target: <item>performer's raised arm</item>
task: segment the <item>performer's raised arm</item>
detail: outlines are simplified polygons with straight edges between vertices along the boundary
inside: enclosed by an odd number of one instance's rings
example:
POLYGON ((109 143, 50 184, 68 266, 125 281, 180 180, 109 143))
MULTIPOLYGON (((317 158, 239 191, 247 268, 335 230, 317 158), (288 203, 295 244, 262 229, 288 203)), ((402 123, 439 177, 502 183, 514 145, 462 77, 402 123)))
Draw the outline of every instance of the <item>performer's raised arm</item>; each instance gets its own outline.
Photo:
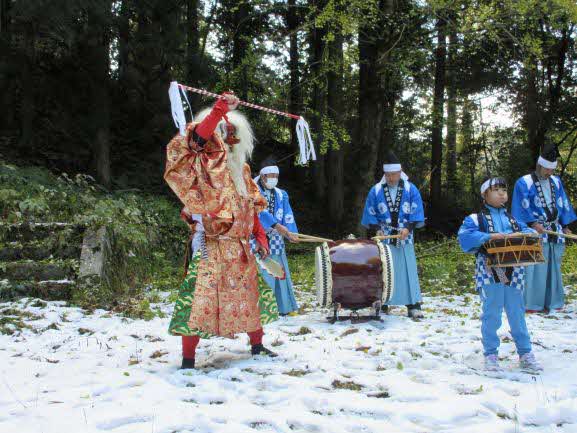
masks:
POLYGON ((238 106, 239 100, 233 93, 224 93, 223 95, 227 99, 220 99, 216 102, 211 111, 196 127, 189 138, 192 138, 201 148, 208 141, 214 132, 219 122, 225 117, 227 112, 233 110, 238 106))

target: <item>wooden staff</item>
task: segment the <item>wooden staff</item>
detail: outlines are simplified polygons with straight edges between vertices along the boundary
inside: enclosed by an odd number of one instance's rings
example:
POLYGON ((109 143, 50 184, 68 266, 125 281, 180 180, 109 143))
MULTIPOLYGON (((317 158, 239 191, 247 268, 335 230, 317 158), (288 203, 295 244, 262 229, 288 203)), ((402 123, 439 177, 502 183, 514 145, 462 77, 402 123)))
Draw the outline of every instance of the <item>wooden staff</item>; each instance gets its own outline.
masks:
POLYGON ((539 234, 531 233, 526 233, 514 232, 516 233, 506 234, 504 235, 506 239, 507 238, 528 237, 537 237, 538 235, 539 234))
POLYGON ((379 241, 390 239, 397 239, 401 238, 401 235, 399 234, 395 234, 397 235, 387 235, 375 236, 371 238, 372 240, 379 241))
POLYGON ((319 243, 328 242, 334 242, 333 240, 314 236, 307 235, 300 233, 290 233, 299 239, 298 240, 301 242, 315 242, 319 243))
POLYGON ((549 230, 543 230, 543 232, 549 235, 561 236, 569 239, 576 240, 577 240, 577 235, 561 233, 549 230))

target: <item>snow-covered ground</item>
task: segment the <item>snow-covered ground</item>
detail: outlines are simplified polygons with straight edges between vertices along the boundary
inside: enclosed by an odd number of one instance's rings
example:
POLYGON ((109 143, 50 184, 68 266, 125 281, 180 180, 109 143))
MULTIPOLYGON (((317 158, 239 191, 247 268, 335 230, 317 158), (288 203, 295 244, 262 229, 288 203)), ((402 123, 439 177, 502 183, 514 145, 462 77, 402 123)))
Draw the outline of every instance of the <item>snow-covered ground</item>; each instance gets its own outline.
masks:
POLYGON ((24 322, 33 327, 11 335, 0 335, 0 433, 135 432, 157 433, 188 432, 461 432, 577 432, 577 324, 576 303, 550 316, 531 315, 528 320, 536 354, 546 370, 539 377, 519 372, 507 325, 502 326, 502 357, 507 373, 494 378, 481 371, 482 360, 477 299, 473 296, 425 298, 426 319, 415 323, 404 316, 404 309, 396 309, 380 323, 329 325, 324 318, 327 313, 313 310, 297 317, 285 318, 266 328, 265 344, 280 354, 276 359, 250 357, 246 335, 233 340, 215 339, 201 341, 197 357, 197 371, 179 371, 180 340, 166 334, 168 318, 149 321, 130 320, 101 311, 90 314, 51 301, 44 307, 29 301, 0 304, 0 310, 19 309, 31 313, 24 322))

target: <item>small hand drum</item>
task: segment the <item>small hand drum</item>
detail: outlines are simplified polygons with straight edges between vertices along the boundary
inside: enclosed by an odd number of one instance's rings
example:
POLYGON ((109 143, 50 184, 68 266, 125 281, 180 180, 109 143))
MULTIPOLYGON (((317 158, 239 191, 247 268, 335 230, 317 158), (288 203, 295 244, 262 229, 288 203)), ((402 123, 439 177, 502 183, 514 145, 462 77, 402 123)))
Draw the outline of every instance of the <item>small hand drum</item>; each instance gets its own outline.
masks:
POLYGON ((525 266, 540 264, 546 262, 543 253, 542 242, 541 238, 533 235, 520 235, 518 236, 510 236, 503 239, 496 239, 488 241, 484 245, 487 255, 487 265, 494 267, 502 267, 525 266))

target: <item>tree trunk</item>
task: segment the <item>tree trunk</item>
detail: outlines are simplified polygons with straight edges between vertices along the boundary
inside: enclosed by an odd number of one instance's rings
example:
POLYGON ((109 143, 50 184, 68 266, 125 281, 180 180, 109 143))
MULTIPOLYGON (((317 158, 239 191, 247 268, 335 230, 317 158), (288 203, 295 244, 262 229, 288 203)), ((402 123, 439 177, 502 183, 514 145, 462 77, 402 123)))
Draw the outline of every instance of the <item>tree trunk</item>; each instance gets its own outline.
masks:
MULTIPOLYGON (((325 87, 325 74, 323 74, 323 53, 325 48, 325 44, 323 39, 326 32, 324 28, 312 26, 309 36, 310 43, 309 66, 311 75, 312 83, 311 97, 312 101, 311 107, 313 111, 311 122, 311 130, 317 132, 317 137, 316 144, 319 149, 317 160, 312 167, 314 187, 314 195, 321 205, 325 203, 327 183, 326 180, 325 153, 320 151, 323 146, 322 123, 322 119, 325 113, 325 100, 326 96, 325 87)), ((311 4, 319 10, 323 8, 325 0, 319 1, 312 1, 311 4)))
POLYGON ((34 93, 34 76, 33 72, 36 64, 35 33, 32 23, 26 23, 24 26, 24 49, 21 75, 20 73, 22 98, 20 118, 20 123, 21 133, 19 143, 19 147, 23 153, 34 152, 36 107, 34 93))
POLYGON ((11 129, 16 130, 18 121, 14 104, 16 97, 16 90, 15 82, 18 78, 19 71, 17 63, 19 63, 14 55, 10 10, 11 4, 11 0, 0 0, 0 39, 4 45, 6 51, 0 59, 0 96, 0 110, 3 114, 0 117, 0 129, 11 129))
POLYGON ((186 5, 187 21, 186 19, 187 39, 187 45, 186 50, 187 60, 186 64, 187 68, 187 82, 193 86, 197 84, 200 64, 199 53, 199 35, 198 0, 187 0, 186 5))
POLYGON ((0 34, 6 34, 8 31, 10 22, 9 11, 12 1, 10 0, 0 0, 0 34))
MULTIPOLYGON (((343 68, 344 64, 343 51, 343 35, 339 32, 335 33, 334 40, 329 43, 329 61, 330 69, 327 75, 327 115, 333 125, 343 128, 343 118, 342 114, 343 108, 343 68)), ((332 147, 329 151, 328 161, 329 165, 328 170, 328 186, 329 190, 328 205, 330 217, 334 224, 335 232, 340 233, 341 225, 344 212, 344 150, 345 142, 334 143, 339 147, 332 147)))
MULTIPOLYGON (((476 193, 477 189, 476 181, 475 177, 478 151, 474 141, 474 135, 473 114, 472 116, 473 109, 472 104, 469 100, 467 94, 463 98, 463 107, 461 117, 461 130, 460 130, 463 147, 462 156, 465 170, 469 173, 469 181, 470 197, 479 197, 476 193)), ((475 204, 473 199, 471 205, 475 204)))
POLYGON ((527 131, 527 144, 532 156, 532 160, 536 161, 539 155, 540 141, 541 119, 539 105, 539 97, 537 83, 537 67, 536 62, 530 64, 525 70, 527 86, 526 93, 526 105, 525 120, 527 131))
MULTIPOLYGON (((293 113, 297 113, 301 112, 301 102, 300 79, 299 62, 298 39, 298 18, 296 6, 296 0, 288 0, 288 4, 286 16, 287 28, 289 35, 289 64, 290 76, 289 103, 289 112, 293 113)), ((292 121, 290 130, 291 136, 291 149, 297 149, 298 143, 294 121, 292 121)))
POLYGON ((234 33, 233 39, 232 66, 237 71, 237 83, 246 83, 236 90, 239 94, 240 99, 247 100, 248 92, 248 68, 243 63, 248 52, 249 46, 249 39, 246 34, 246 31, 250 9, 249 0, 239 0, 236 4, 232 26, 234 33))
POLYGON ((378 36, 382 29, 382 24, 363 22, 359 27, 359 90, 358 113, 359 117, 358 134, 358 141, 355 146, 357 154, 353 156, 358 162, 357 168, 358 178, 357 188, 355 196, 354 218, 358 225, 357 231, 361 234, 365 231, 360 224, 364 204, 369 190, 374 181, 374 175, 377 162, 379 145, 381 140, 381 130, 383 110, 382 93, 378 72, 379 54, 379 47, 382 41, 378 36))
POLYGON ((110 81, 109 77, 110 69, 110 35, 106 20, 101 17, 107 17, 111 10, 111 0, 106 0, 92 7, 101 7, 102 9, 93 11, 94 17, 89 17, 89 25, 87 39, 86 55, 85 59, 91 79, 92 101, 93 101, 91 121, 94 129, 93 154, 97 181, 108 189, 111 185, 110 148, 110 81))
POLYGON ((437 36, 437 46, 435 50, 435 74, 433 104, 433 112, 431 142, 431 169, 430 202, 432 213, 431 218, 435 219, 435 211, 441 206, 442 192, 442 148, 443 142, 442 138, 444 111, 445 73, 446 65, 446 22, 443 18, 439 18, 436 24, 437 36))
POLYGON ((528 146, 532 156, 531 169, 540 153, 541 146, 545 143, 547 135, 552 128, 559 113, 559 102, 563 92, 563 85, 565 78, 567 52, 569 48, 571 39, 571 30, 563 29, 561 37, 547 55, 547 60, 542 60, 541 70, 542 74, 548 76, 547 81, 543 78, 541 83, 538 82, 538 75, 540 71, 538 60, 533 56, 528 60, 525 72, 527 84, 526 95, 526 108, 525 119, 527 131, 528 146))
POLYGON ((388 17, 383 30, 384 38, 381 49, 383 53, 380 57, 381 81, 383 100, 383 110, 381 130, 381 137, 377 163, 375 169, 375 179, 380 179, 383 174, 382 168, 380 165, 385 159, 388 152, 395 149, 395 108, 402 91, 398 68, 393 59, 394 49, 399 40, 399 31, 398 26, 394 24, 395 20, 393 16, 396 7, 400 9, 406 7, 405 1, 394 1, 396 2, 389 1, 385 3, 384 15, 388 17))
POLYGON ((130 41, 130 27, 131 13, 130 2, 127 0, 122 0, 119 17, 118 32, 118 77, 122 87, 129 88, 130 84, 127 81, 129 63, 130 41))
POLYGON ((447 144, 447 188, 450 200, 455 197, 458 189, 457 174, 457 151, 456 147, 457 127, 457 100, 456 77, 457 72, 455 62, 457 46, 457 32, 454 24, 451 24, 449 34, 448 57, 447 82, 447 134, 446 138, 447 144))
MULTIPOLYGON (((380 163, 383 163, 389 151, 395 150, 395 127, 394 123, 395 119, 396 96, 384 90, 385 97, 383 107, 383 111, 381 131, 381 138, 380 142, 377 162, 375 165, 375 178, 382 177, 383 173, 380 163)), ((389 84, 385 83, 386 88, 389 84)))

